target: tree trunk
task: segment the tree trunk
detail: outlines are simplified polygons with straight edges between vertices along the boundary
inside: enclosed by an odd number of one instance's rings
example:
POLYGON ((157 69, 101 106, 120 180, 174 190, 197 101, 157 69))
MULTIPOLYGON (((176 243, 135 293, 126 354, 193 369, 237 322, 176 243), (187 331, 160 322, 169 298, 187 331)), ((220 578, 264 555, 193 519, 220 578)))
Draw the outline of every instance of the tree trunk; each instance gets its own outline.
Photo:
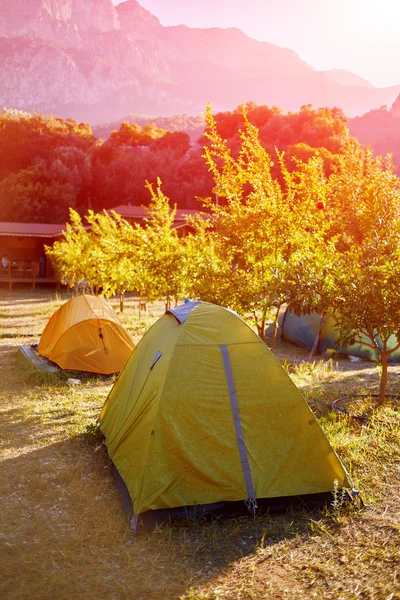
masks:
POLYGON ((258 336, 265 342, 265 323, 266 319, 265 315, 264 315, 261 321, 262 322, 259 322, 257 321, 255 316, 254 316, 256 324, 258 336))
POLYGON ((120 312, 122 313, 124 310, 124 293, 121 293, 120 296, 120 312))
POLYGON ((384 405, 385 401, 386 390, 387 382, 388 360, 389 355, 385 350, 381 355, 381 375, 380 379, 379 400, 379 405, 384 405))
POLYGON ((278 321, 281 305, 279 305, 276 312, 274 321, 272 334, 271 339, 270 348, 273 349, 275 344, 277 332, 278 330, 278 321))
POLYGON ((263 342, 265 342, 265 312, 261 321, 262 322, 258 321, 257 316, 254 312, 253 316, 255 324, 256 324, 258 337, 262 339, 263 342))
POLYGON ((140 294, 138 306, 139 312, 139 318, 141 318, 141 315, 142 311, 146 313, 146 300, 140 294))

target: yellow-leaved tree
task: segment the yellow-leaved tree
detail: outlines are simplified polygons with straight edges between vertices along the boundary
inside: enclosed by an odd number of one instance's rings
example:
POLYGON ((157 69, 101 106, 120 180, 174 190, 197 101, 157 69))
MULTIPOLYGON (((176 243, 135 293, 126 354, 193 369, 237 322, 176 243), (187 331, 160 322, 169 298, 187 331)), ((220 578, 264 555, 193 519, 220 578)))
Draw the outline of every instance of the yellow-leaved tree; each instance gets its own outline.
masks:
POLYGON ((79 214, 71 208, 70 213, 70 222, 66 226, 63 239, 46 250, 60 276, 62 281, 72 287, 77 287, 84 282, 93 290, 106 296, 119 295, 121 312, 124 307, 124 293, 135 292, 152 300, 164 300, 166 308, 170 307, 172 300, 176 302, 185 292, 185 268, 186 254, 184 244, 179 237, 175 224, 176 207, 171 208, 168 198, 162 193, 160 179, 155 190, 151 184, 147 184, 151 197, 150 205, 146 208, 147 215, 142 226, 138 224, 132 225, 114 211, 97 214, 90 210, 86 216, 84 225, 79 214))
POLYGON ((71 209, 70 214, 70 221, 67 225, 63 240, 55 243, 52 248, 46 249, 63 281, 71 287, 77 287, 84 282, 94 291, 100 292, 105 296, 119 295, 121 313, 124 308, 124 294, 128 291, 135 291, 140 289, 142 276, 141 265, 137 258, 141 241, 139 226, 132 226, 118 214, 114 212, 110 214, 105 211, 98 214, 91 211, 85 217, 86 225, 83 224, 80 215, 75 211, 71 209))
POLYGON ((164 300, 166 309, 170 307, 173 300, 176 304, 185 291, 185 268, 186 256, 184 244, 181 240, 174 225, 174 221, 176 213, 176 206, 171 208, 169 200, 163 193, 161 188, 162 184, 159 178, 155 189, 151 183, 146 185, 152 197, 148 207, 146 207, 147 216, 144 220, 144 226, 138 229, 140 241, 139 249, 137 258, 140 262, 142 276, 141 281, 141 293, 151 300, 164 300))
POLYGON ((192 295, 230 307, 243 316, 252 316, 260 336, 264 339, 266 319, 273 311, 276 325, 279 311, 283 303, 290 303, 295 311, 309 310, 315 301, 316 282, 326 262, 325 234, 329 221, 321 207, 325 207, 327 186, 322 159, 316 155, 307 162, 297 161, 295 170, 291 172, 286 168, 284 153, 277 153, 283 179, 279 180, 272 176, 272 160, 260 142, 257 128, 250 123, 243 108, 244 129, 240 131, 241 147, 236 158, 220 135, 210 107, 208 106, 206 135, 210 143, 205 149, 205 158, 213 176, 219 203, 210 198, 203 201, 208 212, 194 222, 198 233, 188 241, 189 255, 188 278, 192 295))
POLYGON ((338 330, 338 341, 343 345, 359 343, 375 352, 380 361, 381 369, 379 402, 384 404, 386 391, 388 363, 390 357, 400 346, 400 182, 394 173, 390 157, 374 157, 371 151, 360 148, 357 144, 349 143, 343 156, 339 156, 339 165, 330 179, 332 208, 335 212, 332 223, 336 249, 335 259, 331 264, 321 296, 321 307, 335 313, 338 330))
POLYGON ((94 277, 90 264, 90 256, 91 238, 90 233, 85 227, 79 214, 74 210, 70 208, 70 222, 66 224, 66 227, 63 233, 63 239, 54 243, 52 247, 45 246, 46 253, 51 259, 55 268, 59 275, 62 282, 72 288, 76 287, 84 281, 92 281, 94 277))

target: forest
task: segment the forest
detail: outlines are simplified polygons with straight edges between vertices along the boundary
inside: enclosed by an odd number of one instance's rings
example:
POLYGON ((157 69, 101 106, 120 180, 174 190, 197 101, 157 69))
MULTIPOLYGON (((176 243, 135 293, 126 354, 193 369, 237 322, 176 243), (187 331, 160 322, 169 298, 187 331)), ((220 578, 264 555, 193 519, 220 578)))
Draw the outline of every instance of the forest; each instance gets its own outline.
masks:
MULTIPOLYGON (((213 190, 213 182, 204 158, 204 148, 209 144, 204 134, 204 119, 180 115, 147 123, 144 118, 137 118, 138 124, 125 121, 114 129, 112 124, 99 127, 93 132, 88 124, 60 118, 5 109, 0 118, 0 221, 62 223, 69 219, 69 207, 84 215, 89 208, 98 211, 125 204, 146 205, 151 201, 145 182, 156 183, 158 176, 163 182, 163 191, 180 208, 201 209, 200 199, 209 197, 213 190)), ((272 170, 274 176, 281 177, 277 151, 284 152, 290 170, 294 157, 304 160, 316 155, 322 156, 327 174, 331 172, 352 134, 382 155, 392 151, 394 165, 400 164, 400 149, 397 132, 400 128, 399 99, 391 109, 384 107, 348 122, 341 109, 315 108, 308 104, 295 113, 285 113, 277 107, 260 106, 249 102, 245 108, 250 122, 258 128, 260 142, 274 162, 272 170)), ((221 112, 214 115, 221 136, 235 155, 240 147, 240 130, 243 126, 242 107, 229 112, 221 112)))
MULTIPOLYGON (((84 215, 89 208, 98 211, 124 204, 147 205, 151 199, 145 182, 155 183, 158 176, 163 182, 163 191, 180 208, 196 209, 202 207, 198 199, 209 197, 213 189, 213 181, 203 156, 208 141, 199 127, 198 120, 178 118, 163 121, 169 130, 154 123, 141 124, 124 122, 116 129, 103 128, 106 139, 97 138, 88 124, 39 114, 32 114, 5 109, 0 119, 0 221, 62 223, 69 219, 69 207, 84 215), (189 125, 189 132, 176 130, 185 124, 189 125)), ((258 106, 250 102, 246 107, 248 118, 259 130, 260 141, 274 162, 273 173, 279 177, 279 167, 276 150, 284 151, 290 167, 292 157, 306 159, 318 154, 323 158, 327 174, 331 171, 349 138, 346 119, 341 110, 304 106, 298 113, 284 113, 278 107, 258 106)), ((215 118, 219 131, 234 154, 238 152, 240 129, 243 125, 242 108, 238 107, 235 111, 216 113, 215 118)))
MULTIPOLYGON (((89 208, 98 211, 125 204, 146 205, 151 201, 145 182, 155 183, 158 177, 162 179, 164 192, 179 208, 200 209, 200 199, 211 196, 213 183, 204 158, 204 148, 209 144, 204 134, 205 118, 183 115, 154 119, 147 123, 146 117, 132 116, 137 122, 110 123, 93 129, 88 124, 41 114, 32 114, 5 108, 0 118, 0 221, 63 223, 68 219, 70 207, 84 215, 89 208)), ((290 170, 293 157, 304 160, 319 154, 323 159, 327 175, 331 172, 349 139, 353 137, 379 154, 392 153, 394 166, 400 166, 400 96, 391 108, 383 107, 349 121, 339 108, 314 108, 310 105, 303 106, 299 112, 287 113, 278 108, 249 103, 245 106, 249 121, 258 128, 260 142, 272 158, 274 176, 280 177, 277 150, 284 153, 290 170)), ((240 130, 243 126, 242 106, 234 110, 215 114, 218 131, 235 155, 240 145, 240 130)))

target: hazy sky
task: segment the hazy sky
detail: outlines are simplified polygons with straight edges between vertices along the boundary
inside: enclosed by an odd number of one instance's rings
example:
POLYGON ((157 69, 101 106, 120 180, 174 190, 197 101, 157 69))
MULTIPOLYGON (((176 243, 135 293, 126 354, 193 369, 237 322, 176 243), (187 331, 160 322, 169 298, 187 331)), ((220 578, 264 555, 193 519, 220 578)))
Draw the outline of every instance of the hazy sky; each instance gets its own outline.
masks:
MULTIPOLYGON (((140 4, 157 16, 163 25, 185 24, 195 27, 238 27, 253 38, 266 41, 295 50, 302 59, 318 70, 337 68, 346 69, 364 77, 376 86, 400 85, 400 0, 313 0, 138 0, 140 4)), ((114 0, 114 4, 120 4, 119 0, 114 0)))

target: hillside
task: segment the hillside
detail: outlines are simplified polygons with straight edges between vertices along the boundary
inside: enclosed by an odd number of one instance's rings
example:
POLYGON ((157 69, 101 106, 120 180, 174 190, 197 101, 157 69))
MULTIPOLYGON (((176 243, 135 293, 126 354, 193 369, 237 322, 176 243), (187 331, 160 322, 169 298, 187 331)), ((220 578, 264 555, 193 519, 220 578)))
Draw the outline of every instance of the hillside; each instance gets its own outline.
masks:
POLYGON ((372 110, 361 116, 349 120, 348 124, 350 132, 363 144, 370 146, 376 154, 383 155, 391 153, 393 158, 393 162, 397 168, 397 175, 400 171, 400 95, 391 107, 383 106, 377 109, 372 110))
POLYGON ((112 132, 119 129, 122 122, 135 123, 140 126, 150 123, 155 125, 170 132, 182 131, 188 134, 192 143, 197 141, 203 133, 205 126, 205 120, 202 116, 175 115, 167 117, 159 117, 147 115, 130 114, 119 120, 95 126, 91 129, 96 138, 106 140, 112 132))

